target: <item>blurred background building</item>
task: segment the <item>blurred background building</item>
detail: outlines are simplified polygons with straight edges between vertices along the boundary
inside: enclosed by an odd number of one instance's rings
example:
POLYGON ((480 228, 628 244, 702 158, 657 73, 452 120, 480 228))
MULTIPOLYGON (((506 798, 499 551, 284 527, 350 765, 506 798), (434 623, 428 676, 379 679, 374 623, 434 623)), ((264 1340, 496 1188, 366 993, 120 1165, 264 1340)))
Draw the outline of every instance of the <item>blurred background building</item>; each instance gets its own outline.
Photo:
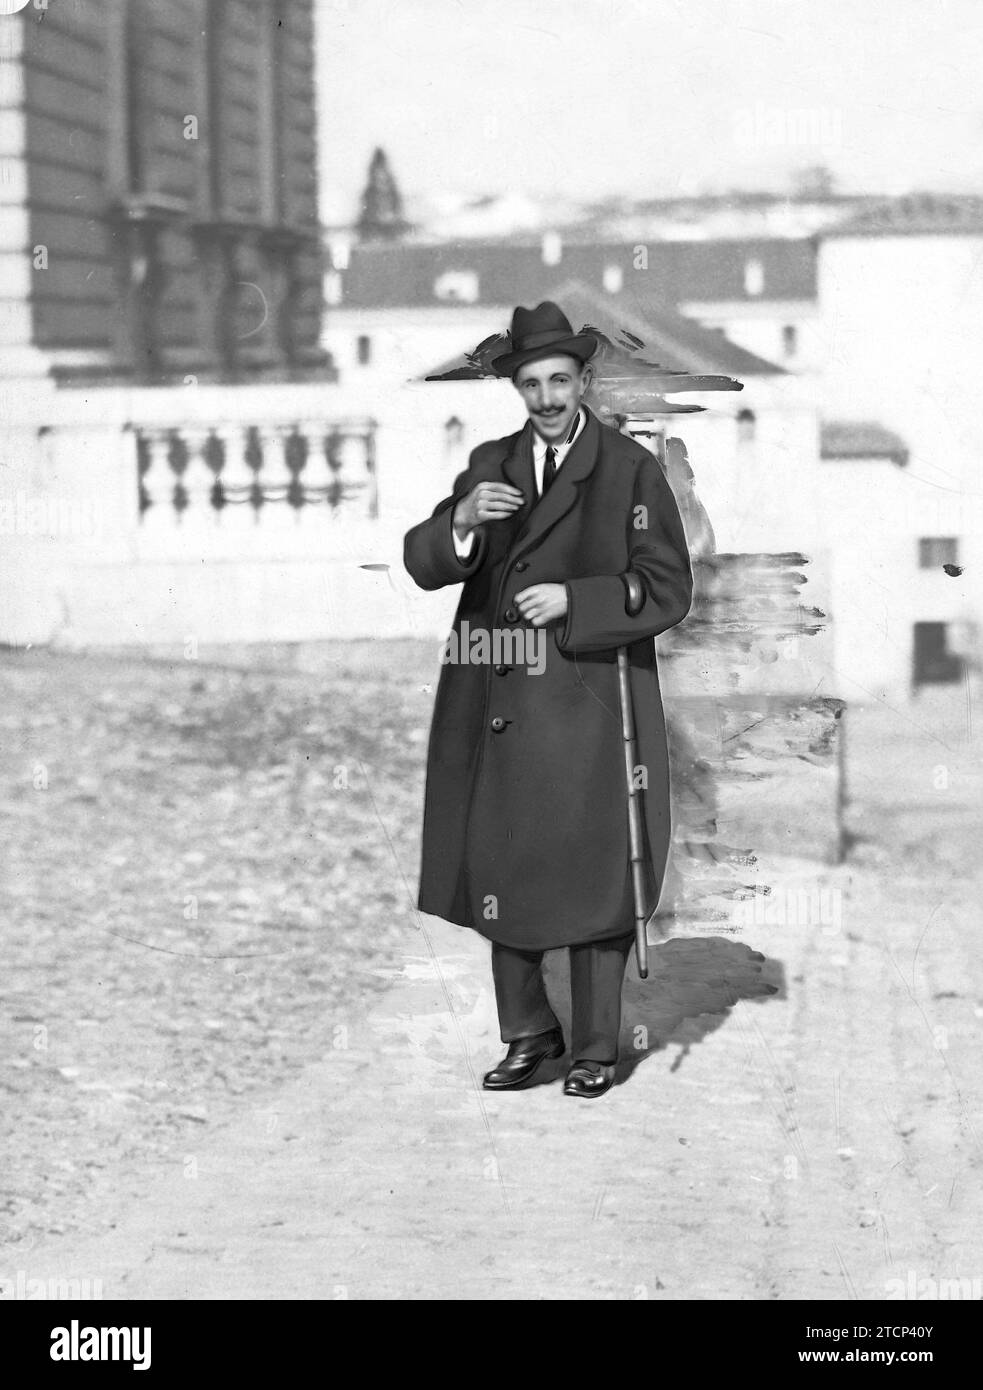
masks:
POLYGON ((982 430, 973 396, 979 378, 983 201, 969 196, 840 194, 822 166, 804 169, 789 191, 544 201, 513 192, 421 208, 381 148, 368 158, 363 194, 348 223, 320 224, 317 147, 315 0, 96 1, 29 8, 3 21, 0 348, 4 369, 0 641, 87 646, 442 634, 455 596, 420 594, 401 569, 401 534, 445 494, 475 442, 517 429, 523 417, 507 382, 423 382, 507 322, 514 305, 555 297, 573 320, 633 334, 660 365, 738 377, 742 393, 684 397, 704 412, 658 426, 683 438, 721 552, 800 553, 809 560, 809 601, 828 612, 833 645, 815 670, 849 700, 904 699, 930 685, 964 683, 979 667, 982 430))
POLYGON ((320 306, 311 3, 297 4, 287 26, 278 18, 282 7, 256 0, 180 0, 163 8, 145 0, 95 0, 91 3, 30 10, 2 28, 14 71, 8 75, 4 350, 14 369, 29 364, 64 381, 130 379, 159 382, 193 373, 207 379, 298 378, 325 365, 318 345, 320 306))
POLYGON ((142 0, 96 0, 30 7, 2 21, 2 318, 4 464, 0 518, 3 535, 3 641, 71 645, 256 640, 324 635, 332 610, 344 615, 345 565, 326 583, 339 535, 370 529, 377 512, 373 421, 348 415, 321 337, 322 255, 318 208, 312 0, 181 0, 164 7, 142 0))
MULTIPOLYGON (((684 439, 721 549, 736 551, 800 550, 811 559, 811 597, 830 609, 835 684, 856 700, 904 700, 930 686, 964 683, 978 672, 983 583, 977 557, 981 529, 980 428, 973 383, 979 381, 982 201, 970 195, 837 196, 814 173, 814 185, 791 193, 697 197, 563 209, 568 222, 554 222, 530 200, 483 200, 450 218, 473 235, 444 237, 434 222, 409 226, 397 201, 384 232, 363 221, 327 231, 325 344, 346 381, 380 399, 414 399, 407 384, 507 324, 512 306, 554 296, 574 320, 635 333, 659 363, 732 374, 745 384, 741 395, 682 398, 706 406, 706 413, 671 425, 684 439)), ((509 393, 485 382, 441 385, 420 425, 446 463, 434 501, 475 442, 501 431, 509 393)), ((398 187, 386 164, 390 199, 398 187)))

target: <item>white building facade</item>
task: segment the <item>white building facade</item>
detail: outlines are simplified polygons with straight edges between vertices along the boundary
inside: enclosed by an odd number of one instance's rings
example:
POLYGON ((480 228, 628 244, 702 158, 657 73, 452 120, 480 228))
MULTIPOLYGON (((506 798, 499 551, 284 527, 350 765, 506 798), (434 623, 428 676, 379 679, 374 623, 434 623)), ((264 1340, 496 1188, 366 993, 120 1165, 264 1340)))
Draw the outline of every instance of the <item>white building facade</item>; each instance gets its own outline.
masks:
POLYGON ((983 207, 974 199, 899 199, 825 234, 820 244, 819 297, 823 412, 827 419, 880 422, 905 442, 907 458, 903 465, 880 458, 840 459, 823 464, 831 483, 824 490, 823 525, 835 544, 834 614, 839 634, 839 669, 855 688, 843 691, 850 698, 904 699, 934 686, 976 684, 981 660, 980 627, 983 611, 983 419, 978 403, 983 364, 983 207))

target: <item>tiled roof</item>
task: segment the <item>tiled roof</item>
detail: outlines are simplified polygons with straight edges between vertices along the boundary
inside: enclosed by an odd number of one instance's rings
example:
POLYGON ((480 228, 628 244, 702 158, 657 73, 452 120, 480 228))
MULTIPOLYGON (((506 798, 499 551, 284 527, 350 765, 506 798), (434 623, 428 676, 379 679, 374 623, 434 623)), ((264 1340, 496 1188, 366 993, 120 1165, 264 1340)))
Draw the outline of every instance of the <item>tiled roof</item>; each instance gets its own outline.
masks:
POLYGON ((876 422, 864 421, 827 421, 821 425, 821 459, 863 458, 879 458, 891 460, 902 467, 907 463, 909 452, 903 440, 896 434, 876 422))
MULTIPOLYGON (((709 379, 784 374, 784 369, 735 344, 722 331, 707 329, 678 313, 673 307, 624 293, 616 295, 593 289, 578 281, 570 281, 556 289, 556 301, 577 331, 588 325, 602 332, 615 346, 623 342, 626 333, 636 341, 628 344, 626 362, 634 354, 670 373, 687 373, 691 383, 678 390, 722 389, 709 379), (705 386, 691 378, 704 378, 705 386)), ((462 345, 462 356, 432 369, 426 375, 431 380, 462 367, 464 354, 476 345, 462 345)), ((497 324, 489 322, 489 332, 502 331, 508 327, 507 320, 497 324)))
POLYGON ((474 241, 440 244, 370 244, 352 247, 348 268, 341 272, 341 307, 361 308, 438 306, 444 302, 435 291, 437 279, 448 271, 477 276, 477 304, 500 306, 535 303, 553 296, 559 286, 575 279, 592 288, 603 289, 605 272, 617 266, 625 286, 644 283, 646 300, 670 303, 770 300, 813 300, 816 296, 816 247, 812 239, 760 239, 646 243, 648 268, 636 270, 637 246, 629 243, 563 244, 558 265, 544 264, 542 242, 474 241), (763 279, 760 294, 748 294, 745 272, 749 262, 760 262, 763 279))
POLYGON ((619 294, 609 294, 577 282, 559 287, 557 300, 569 319, 579 328, 583 323, 592 323, 615 341, 625 329, 642 340, 644 356, 655 359, 665 369, 698 373, 719 373, 741 377, 753 375, 784 375, 784 369, 734 343, 723 331, 706 328, 679 313, 670 304, 660 303, 648 292, 633 293, 633 281, 619 294))
POLYGON ((900 197, 888 198, 817 233, 821 237, 855 236, 868 235, 983 234, 983 197, 971 195, 912 194, 900 197))

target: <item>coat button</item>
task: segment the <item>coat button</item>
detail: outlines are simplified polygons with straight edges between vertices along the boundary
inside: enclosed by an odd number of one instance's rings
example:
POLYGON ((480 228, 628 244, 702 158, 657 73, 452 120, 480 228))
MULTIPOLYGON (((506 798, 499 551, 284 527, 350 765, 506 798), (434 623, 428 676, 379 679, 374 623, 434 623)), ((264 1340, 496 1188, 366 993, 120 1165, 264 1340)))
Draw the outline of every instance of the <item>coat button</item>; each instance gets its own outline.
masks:
POLYGON ((497 733, 502 732, 506 726, 506 721, 501 717, 494 717, 491 722, 491 730, 497 733))
POLYGON ((515 623, 519 615, 517 611, 514 607, 510 607, 505 610, 504 617, 507 622, 511 623, 515 623))
POLYGON ((504 676, 508 672, 510 668, 504 665, 496 665, 494 669, 497 676, 504 676))
POLYGON ((528 567, 528 563, 524 561, 520 561, 515 563, 514 567, 515 571, 520 572, 525 571, 528 567))

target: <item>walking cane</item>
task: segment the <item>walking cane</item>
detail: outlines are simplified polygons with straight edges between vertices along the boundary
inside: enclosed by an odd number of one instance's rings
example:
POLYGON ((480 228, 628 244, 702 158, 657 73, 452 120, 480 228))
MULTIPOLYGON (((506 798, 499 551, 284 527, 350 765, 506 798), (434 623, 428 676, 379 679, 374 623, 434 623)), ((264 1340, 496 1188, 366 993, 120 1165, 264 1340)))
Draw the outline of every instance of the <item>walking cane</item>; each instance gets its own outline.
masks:
MULTIPOLYGON (((645 980, 648 975, 648 958, 646 929, 647 917, 645 902, 645 863, 643 851, 643 832, 640 791, 635 782, 635 769, 637 762, 636 732, 629 676, 628 647, 617 648, 618 683, 628 802, 630 860, 635 918, 635 943, 639 976, 645 980)), ((626 613, 634 617, 643 607, 644 592, 638 576, 629 572, 623 576, 626 587, 626 613)))

